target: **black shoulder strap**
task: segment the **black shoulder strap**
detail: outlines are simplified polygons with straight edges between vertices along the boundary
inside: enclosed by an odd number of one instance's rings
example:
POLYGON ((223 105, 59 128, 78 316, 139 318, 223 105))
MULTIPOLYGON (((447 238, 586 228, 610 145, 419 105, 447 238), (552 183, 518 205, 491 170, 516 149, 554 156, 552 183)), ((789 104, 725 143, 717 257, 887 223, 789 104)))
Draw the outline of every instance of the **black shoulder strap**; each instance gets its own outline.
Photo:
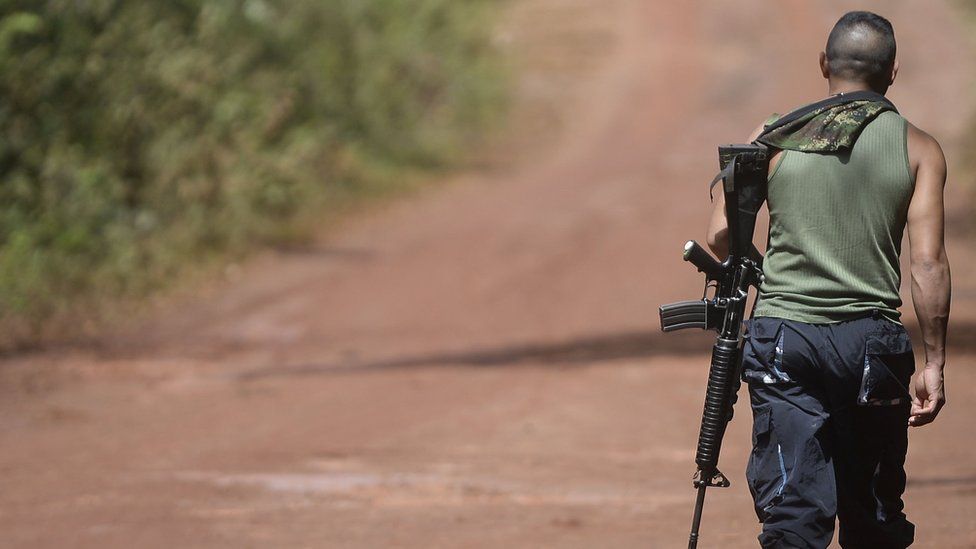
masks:
POLYGON ((720 170, 710 183, 708 187, 709 191, 710 200, 713 200, 713 187, 727 178, 734 177, 734 168, 735 170, 734 162, 729 162, 725 167, 720 170))
POLYGON ((893 103, 884 96, 876 92, 870 91, 856 91, 854 92, 842 93, 831 96, 819 101, 801 107, 785 115, 765 126, 762 132, 757 140, 772 131, 789 124, 817 110, 855 101, 874 101, 886 103, 893 111, 898 112, 893 103))

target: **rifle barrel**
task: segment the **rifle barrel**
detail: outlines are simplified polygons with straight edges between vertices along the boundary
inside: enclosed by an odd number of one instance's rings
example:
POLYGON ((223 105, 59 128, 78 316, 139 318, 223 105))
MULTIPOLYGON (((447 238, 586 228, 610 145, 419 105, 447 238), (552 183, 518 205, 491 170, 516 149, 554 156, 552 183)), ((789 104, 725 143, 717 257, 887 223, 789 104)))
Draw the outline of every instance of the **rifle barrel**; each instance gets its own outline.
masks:
POLYGON ((688 549, 696 549, 699 535, 699 531, 702 515, 705 495, 707 484, 701 484, 698 488, 696 503, 691 530, 689 537, 689 542, 688 549))

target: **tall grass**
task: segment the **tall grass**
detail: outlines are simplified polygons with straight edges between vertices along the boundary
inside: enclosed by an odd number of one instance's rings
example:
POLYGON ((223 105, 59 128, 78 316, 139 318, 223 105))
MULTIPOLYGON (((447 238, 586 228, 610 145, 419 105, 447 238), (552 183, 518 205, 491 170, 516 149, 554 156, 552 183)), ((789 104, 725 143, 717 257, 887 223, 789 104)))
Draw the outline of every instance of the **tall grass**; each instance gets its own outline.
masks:
POLYGON ((485 0, 176 0, 161 2, 127 0, 6 0, 0 4, 0 313, 0 347, 35 339, 57 319, 100 310, 98 304, 153 292, 192 265, 306 232, 310 216, 325 220, 350 199, 394 188, 400 174, 451 163, 499 108, 504 91, 497 56, 490 44, 492 2, 485 0))

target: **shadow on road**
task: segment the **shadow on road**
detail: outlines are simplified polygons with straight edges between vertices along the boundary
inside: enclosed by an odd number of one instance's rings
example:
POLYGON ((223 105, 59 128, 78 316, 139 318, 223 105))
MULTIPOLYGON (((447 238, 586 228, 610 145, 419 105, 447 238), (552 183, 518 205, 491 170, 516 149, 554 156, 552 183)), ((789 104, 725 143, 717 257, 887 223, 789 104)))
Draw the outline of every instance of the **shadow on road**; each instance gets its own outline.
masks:
POLYGON ((503 347, 475 349, 468 351, 436 353, 368 362, 316 363, 264 367, 241 374, 240 379, 247 380, 274 377, 289 377, 334 374, 348 374, 420 367, 447 366, 491 367, 536 366, 542 365, 569 367, 604 361, 645 358, 666 355, 705 355, 710 349, 712 336, 701 332, 665 334, 648 330, 588 337, 564 342, 548 343, 532 343, 503 347))
MULTIPOLYGON (((684 356, 705 355, 709 352, 713 335, 696 331, 667 334, 650 330, 613 333, 554 343, 532 343, 490 348, 478 348, 466 351, 434 353, 377 360, 368 362, 346 361, 327 363, 304 363, 289 365, 271 365, 242 373, 238 379, 245 380, 279 377, 294 377, 337 374, 353 374, 420 367, 457 366, 482 367, 547 366, 571 367, 606 361, 649 358, 655 356, 680 355, 684 356)), ((976 351, 976 324, 952 325, 949 349, 950 353, 968 354, 976 351)), ((917 356, 921 356, 921 338, 917 326, 909 325, 917 356)))
POLYGON ((976 487, 976 476, 964 476, 962 477, 926 477, 914 479, 909 477, 907 481, 908 488, 937 488, 944 487, 970 491, 976 487))

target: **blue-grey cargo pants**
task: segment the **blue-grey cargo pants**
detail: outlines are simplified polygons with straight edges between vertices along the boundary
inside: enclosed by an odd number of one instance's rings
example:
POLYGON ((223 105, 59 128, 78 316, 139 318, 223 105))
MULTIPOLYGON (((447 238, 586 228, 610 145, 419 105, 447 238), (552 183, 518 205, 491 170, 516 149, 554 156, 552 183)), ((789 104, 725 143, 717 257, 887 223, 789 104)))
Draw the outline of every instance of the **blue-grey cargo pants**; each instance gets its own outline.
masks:
POLYGON ((915 365, 909 337, 901 325, 876 315, 834 324, 809 324, 775 318, 759 318, 749 321, 743 352, 743 380, 748 384, 754 421, 753 446, 747 469, 747 479, 763 529, 758 539, 763 548, 827 548, 833 535, 836 518, 839 523, 839 543, 846 549, 905 548, 913 542, 914 526, 904 517, 902 497, 906 482, 904 464, 907 448, 907 425, 910 409, 910 380, 915 365))

